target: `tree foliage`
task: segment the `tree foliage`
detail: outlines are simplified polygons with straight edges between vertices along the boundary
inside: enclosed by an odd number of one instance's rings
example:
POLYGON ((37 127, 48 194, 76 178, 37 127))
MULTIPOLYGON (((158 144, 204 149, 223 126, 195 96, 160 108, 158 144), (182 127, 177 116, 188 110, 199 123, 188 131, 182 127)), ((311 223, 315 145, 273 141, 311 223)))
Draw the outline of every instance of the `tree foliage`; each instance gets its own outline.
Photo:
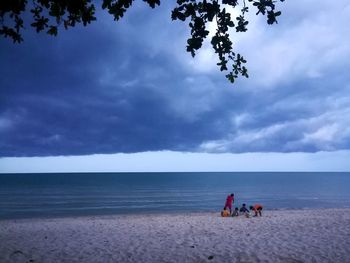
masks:
MULTIPOLYGON (((281 11, 276 11, 276 2, 282 2, 285 0, 205 0, 201 1, 197 0, 177 0, 175 8, 172 10, 171 19, 185 22, 189 20, 190 36, 187 41, 187 50, 194 57, 209 34, 208 24, 215 21, 217 26, 215 34, 211 39, 211 44, 220 61, 217 64, 221 71, 226 72, 226 77, 232 84, 239 75, 248 77, 247 69, 244 65, 246 61, 243 56, 233 51, 233 42, 231 41, 230 32, 234 31, 239 32, 246 32, 249 21, 247 21, 245 15, 253 7, 256 11, 256 15, 260 14, 265 16, 269 25, 277 23, 277 17, 281 15, 281 11), (240 9, 239 15, 234 19, 231 16, 228 7, 240 9)), ((24 23, 24 17, 28 17, 28 12, 30 13, 31 21, 31 26, 38 32, 45 32, 50 35, 57 36, 59 28, 63 28, 67 29, 73 27, 77 24, 82 24, 85 26, 96 20, 95 11, 96 9, 94 0, 0 0, 0 35, 11 38, 15 44, 23 41, 21 31, 25 28, 24 23)), ((114 21, 122 18, 127 10, 132 5, 135 0, 102 0, 102 8, 114 17, 114 21)), ((160 5, 160 0, 142 0, 152 8, 160 5)))

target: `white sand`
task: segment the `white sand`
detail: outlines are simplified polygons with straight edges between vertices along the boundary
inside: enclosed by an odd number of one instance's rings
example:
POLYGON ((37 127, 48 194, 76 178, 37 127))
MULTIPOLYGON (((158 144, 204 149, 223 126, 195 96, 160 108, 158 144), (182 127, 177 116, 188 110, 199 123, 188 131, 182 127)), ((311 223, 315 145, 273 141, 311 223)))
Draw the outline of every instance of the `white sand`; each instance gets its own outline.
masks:
POLYGON ((326 210, 292 211, 264 211, 263 217, 247 219, 243 217, 235 218, 222 218, 217 214, 203 213, 199 214, 115 216, 50 219, 10 220, 0 221, 0 262, 350 262, 350 209, 330 209, 326 210))

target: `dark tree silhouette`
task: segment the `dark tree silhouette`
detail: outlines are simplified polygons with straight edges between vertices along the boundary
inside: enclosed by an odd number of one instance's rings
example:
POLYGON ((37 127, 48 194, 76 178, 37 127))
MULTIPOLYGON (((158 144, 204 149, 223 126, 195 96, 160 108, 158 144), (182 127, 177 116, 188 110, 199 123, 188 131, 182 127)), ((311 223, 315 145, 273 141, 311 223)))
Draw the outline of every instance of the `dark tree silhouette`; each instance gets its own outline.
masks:
MULTIPOLYGON (((201 48, 204 40, 208 36, 209 32, 207 29, 208 23, 215 21, 217 25, 216 32, 211 41, 212 46, 219 59, 218 65, 221 71, 227 72, 226 77, 232 84, 239 75, 248 77, 247 69, 244 65, 247 61, 239 54, 234 52, 229 29, 232 28, 237 32, 246 32, 248 23, 244 15, 252 8, 256 9, 256 15, 261 14, 266 16, 268 24, 278 23, 276 19, 282 12, 276 10, 276 2, 284 2, 284 0, 205 0, 201 1, 195 0, 177 0, 176 5, 172 12, 171 16, 172 20, 189 21, 189 26, 191 31, 191 35, 187 41, 187 50, 194 57, 197 50, 201 48), (225 8, 229 6, 240 9, 240 14, 234 20, 225 8), (232 63, 232 67, 227 66, 229 62, 232 63)), ((81 23, 85 26, 96 20, 95 13, 96 8, 93 0, 0 0, 0 35, 11 38, 15 44, 23 41, 20 31, 24 29, 24 17, 28 17, 28 11, 32 20, 30 25, 38 32, 44 31, 48 34, 56 36, 60 27, 67 29, 81 23)), ((114 18, 114 20, 119 20, 125 13, 135 0, 102 0, 102 9, 107 10, 114 18)), ((153 9, 160 4, 160 0, 143 0, 153 9)))

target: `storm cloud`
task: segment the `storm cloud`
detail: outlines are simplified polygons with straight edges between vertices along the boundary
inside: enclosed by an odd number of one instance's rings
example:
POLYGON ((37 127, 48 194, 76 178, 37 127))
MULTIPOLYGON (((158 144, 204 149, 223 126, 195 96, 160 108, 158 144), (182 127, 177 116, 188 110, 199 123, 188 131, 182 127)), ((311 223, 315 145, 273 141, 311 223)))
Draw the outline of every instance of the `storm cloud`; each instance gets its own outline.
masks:
POLYGON ((240 79, 233 87, 217 69, 215 57, 208 42, 193 60, 185 51, 186 39, 189 33, 186 24, 170 21, 171 4, 165 3, 153 10, 142 3, 136 3, 121 21, 116 22, 107 14, 99 13, 97 22, 85 28, 81 26, 62 32, 55 38, 27 30, 24 35, 24 43, 16 45, 7 39, 0 39, 0 157, 31 156, 84 155, 103 153, 124 153, 165 150, 191 152, 309 152, 345 150, 350 148, 350 61, 350 28, 346 25, 350 14, 350 4, 344 1, 321 3, 314 0, 304 1, 290 1, 281 6, 283 13, 278 25, 268 26, 263 18, 252 15, 250 26, 247 33, 235 36, 237 50, 247 57, 250 79, 240 79))

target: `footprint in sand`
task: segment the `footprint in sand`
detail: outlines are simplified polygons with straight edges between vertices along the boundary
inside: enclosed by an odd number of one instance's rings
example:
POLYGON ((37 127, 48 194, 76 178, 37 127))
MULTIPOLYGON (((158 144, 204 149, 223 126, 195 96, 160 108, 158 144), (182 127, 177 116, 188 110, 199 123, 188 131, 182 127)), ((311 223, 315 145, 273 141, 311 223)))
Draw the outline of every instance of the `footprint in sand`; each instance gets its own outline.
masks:
POLYGON ((256 254, 252 253, 249 254, 244 252, 241 252, 236 255, 237 262, 241 263, 245 263, 260 262, 260 261, 256 254))
POLYGON ((12 253, 10 256, 11 262, 28 262, 27 259, 27 258, 21 250, 17 250, 13 252, 12 253))

